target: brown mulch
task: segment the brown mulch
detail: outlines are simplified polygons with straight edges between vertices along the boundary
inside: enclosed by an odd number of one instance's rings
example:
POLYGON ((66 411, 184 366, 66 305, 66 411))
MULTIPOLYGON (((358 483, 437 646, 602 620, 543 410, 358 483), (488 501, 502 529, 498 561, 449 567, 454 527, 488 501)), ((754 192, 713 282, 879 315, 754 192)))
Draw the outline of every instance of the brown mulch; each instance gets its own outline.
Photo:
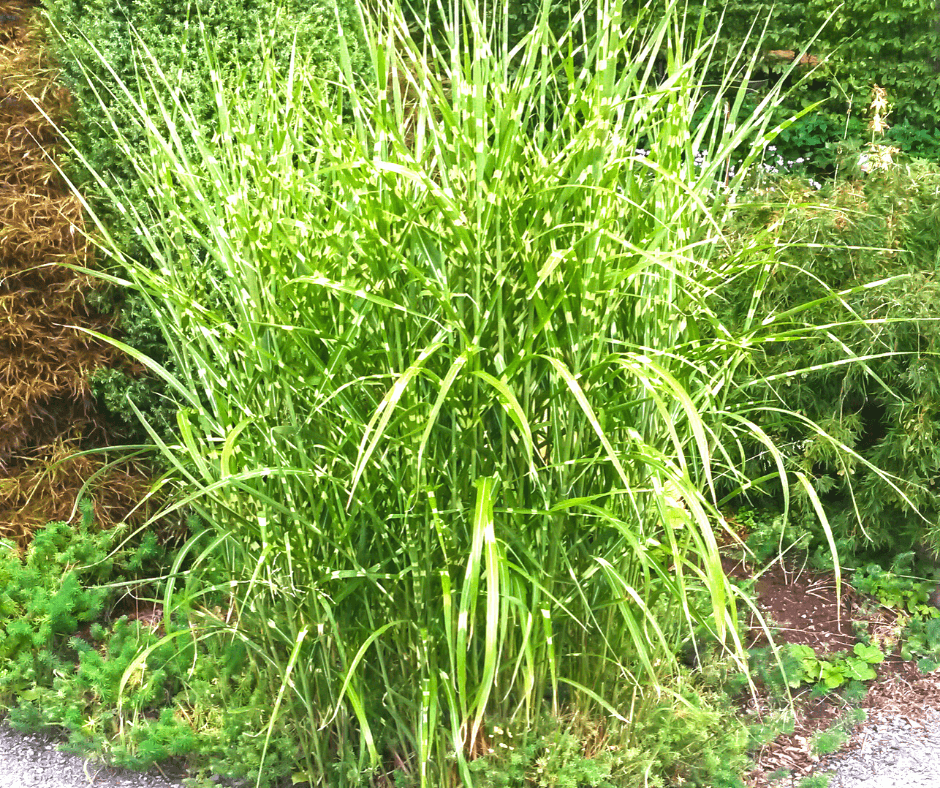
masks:
MULTIPOLYGON (((809 645, 820 655, 852 648, 857 641, 856 629, 865 630, 888 656, 884 662, 875 666, 879 678, 869 683, 867 696, 857 705, 867 713, 867 722, 902 716, 915 725, 923 724, 930 710, 940 710, 940 673, 923 675, 914 663, 902 661, 898 651, 896 614, 887 609, 865 605, 845 582, 841 598, 837 604, 836 584, 832 576, 806 571, 788 570, 778 564, 763 574, 756 584, 758 606, 764 616, 775 625, 776 641, 809 645)), ((828 729, 844 715, 849 706, 835 693, 821 698, 811 698, 809 688, 793 693, 794 731, 762 747, 755 756, 755 769, 746 777, 747 786, 764 788, 794 785, 839 755, 819 757, 813 753, 812 741, 814 734, 828 729), (768 776, 781 770, 790 772, 785 779, 769 781, 768 776)), ((781 704, 759 693, 747 702, 743 712, 752 719, 763 719, 781 704)), ((760 626, 753 626, 750 646, 766 645, 766 638, 760 626)), ((856 746, 864 723, 851 732, 840 753, 856 746)), ((734 566, 730 573, 742 575, 747 567, 734 566)))

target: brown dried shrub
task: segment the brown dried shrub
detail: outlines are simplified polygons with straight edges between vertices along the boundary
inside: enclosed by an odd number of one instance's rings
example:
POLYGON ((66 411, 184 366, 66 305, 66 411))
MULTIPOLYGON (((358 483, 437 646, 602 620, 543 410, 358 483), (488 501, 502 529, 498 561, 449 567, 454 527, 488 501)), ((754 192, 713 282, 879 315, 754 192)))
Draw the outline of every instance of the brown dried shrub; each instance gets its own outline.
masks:
POLYGON ((30 99, 34 98, 52 118, 63 118, 68 111, 70 100, 68 92, 58 82, 59 70, 45 48, 43 40, 44 33, 33 14, 34 4, 23 0, 0 0, 0 18, 7 20, 0 28, 0 97, 10 96, 17 100, 25 99, 29 105, 25 113, 38 112, 30 99))
POLYGON ((91 246, 85 238, 81 201, 70 193, 51 159, 62 149, 54 124, 69 114, 69 94, 55 82, 58 72, 43 46, 41 29, 32 18, 32 3, 22 0, 0 0, 0 471, 0 535, 25 543, 34 529, 51 520, 67 520, 73 515, 77 497, 84 488, 99 526, 108 527, 125 519, 145 496, 150 483, 144 468, 131 465, 106 469, 102 456, 79 453, 86 448, 108 444, 108 428, 96 410, 88 378, 93 371, 119 363, 117 351, 81 329, 107 333, 113 320, 96 312, 87 300, 95 284, 90 277, 68 266, 92 267, 91 246))
MULTIPOLYGON (((9 139, 0 139, 0 182, 6 187, 22 188, 30 187, 36 190, 47 191, 51 194, 60 193, 63 185, 57 169, 45 154, 34 145, 25 145, 12 134, 9 139)), ((49 146, 48 150, 54 155, 58 152, 59 146, 49 146)), ((0 128, 3 128, 1 120, 0 128)))
POLYGON ((50 521, 70 521, 77 516, 77 495, 81 490, 85 499, 91 502, 94 521, 98 527, 108 528, 129 519, 142 520, 152 512, 147 497, 149 485, 145 469, 129 464, 111 466, 99 455, 80 455, 75 452, 84 440, 80 436, 69 439, 60 437, 51 444, 37 448, 27 457, 17 458, 17 463, 6 476, 0 479, 0 537, 12 539, 22 546, 27 544, 33 531, 50 521))
MULTIPOLYGON (((0 185, 0 266, 20 268, 44 263, 69 262, 83 266, 88 260, 88 245, 80 229, 82 222, 82 209, 78 198, 69 194, 55 193, 55 189, 29 186, 0 185)), ((61 269, 74 277, 74 273, 66 269, 61 269)))

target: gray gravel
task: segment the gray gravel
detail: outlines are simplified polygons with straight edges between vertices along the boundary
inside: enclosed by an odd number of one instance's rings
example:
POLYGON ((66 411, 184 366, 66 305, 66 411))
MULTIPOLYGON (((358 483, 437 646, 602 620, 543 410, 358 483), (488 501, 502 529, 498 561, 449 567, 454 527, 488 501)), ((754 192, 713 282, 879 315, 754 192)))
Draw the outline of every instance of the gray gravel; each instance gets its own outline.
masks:
MULTIPOLYGON (((920 720, 913 720, 900 716, 865 725, 856 740, 858 744, 847 752, 832 757, 814 771, 818 774, 832 774, 829 788, 940 788, 940 712, 928 711, 920 720)), ((0 788, 148 788, 183 788, 183 784, 160 776, 108 768, 56 750, 56 741, 50 737, 17 733, 0 724, 0 788)))
POLYGON ((883 721, 870 723, 862 728, 857 745, 849 751, 836 757, 816 772, 833 774, 828 788, 940 788, 940 712, 929 710, 919 720, 911 720, 902 716, 895 716, 883 721))
POLYGON ((101 788, 182 788, 182 783, 168 780, 158 775, 146 774, 116 769, 110 769, 78 757, 60 752, 56 748, 55 740, 46 736, 18 734, 4 725, 0 725, 0 788, 87 788, 92 785, 101 788))

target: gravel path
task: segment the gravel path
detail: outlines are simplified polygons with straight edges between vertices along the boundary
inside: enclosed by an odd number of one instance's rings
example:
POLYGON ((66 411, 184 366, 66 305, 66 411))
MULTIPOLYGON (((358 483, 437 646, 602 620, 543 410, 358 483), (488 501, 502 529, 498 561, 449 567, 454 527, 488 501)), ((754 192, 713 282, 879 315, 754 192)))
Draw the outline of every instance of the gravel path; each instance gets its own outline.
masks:
MULTIPOLYGON (((855 746, 849 751, 829 758, 815 770, 816 774, 832 774, 829 788, 940 788, 940 712, 929 710, 917 720, 898 715, 885 720, 865 725, 855 739, 855 746)), ((20 734, 0 725, 0 788, 149 788, 183 788, 182 783, 166 779, 161 776, 106 768, 77 757, 57 751, 55 741, 47 736, 20 734)))
POLYGON ((833 774, 828 788, 940 788, 940 713, 930 710, 920 719, 912 719, 898 715, 881 722, 868 724, 862 730, 856 746, 816 772, 833 774))
POLYGON ((55 740, 47 736, 18 734, 3 724, 0 728, 0 788, 87 788, 92 785, 101 788, 182 788, 182 783, 168 780, 160 776, 109 768, 57 751, 55 740))

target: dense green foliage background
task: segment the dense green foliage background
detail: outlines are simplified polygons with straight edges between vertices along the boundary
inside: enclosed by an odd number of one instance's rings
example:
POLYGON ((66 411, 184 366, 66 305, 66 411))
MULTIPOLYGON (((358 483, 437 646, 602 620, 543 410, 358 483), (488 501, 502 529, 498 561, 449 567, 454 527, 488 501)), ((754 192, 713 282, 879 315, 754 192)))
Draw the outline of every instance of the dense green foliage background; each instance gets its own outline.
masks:
MULTIPOLYGON (((149 198, 129 162, 121 137, 134 150, 146 155, 144 136, 133 121, 129 101, 116 90, 116 80, 133 80, 145 49, 168 77, 168 86, 158 82, 152 88, 166 101, 171 90, 178 93, 207 129, 217 126, 217 102, 197 23, 202 20, 217 45, 219 75, 227 85, 239 77, 248 86, 259 83, 264 50, 286 68, 295 38, 309 68, 321 78, 335 81, 339 78, 341 54, 337 18, 348 32, 346 43, 354 70, 364 69, 366 62, 357 45, 358 17, 350 0, 149 0, 49 0, 45 4, 49 22, 58 34, 50 39, 62 71, 61 78, 74 99, 76 123, 67 130, 94 171, 118 185, 133 204, 146 210, 149 198), (98 97, 103 97, 118 126, 117 133, 102 112, 98 97)), ((80 183, 92 199, 99 191, 87 176, 80 183)), ((132 244, 135 235, 125 226, 121 241, 132 244)), ((120 217, 108 216, 112 223, 120 217)))
MULTIPOLYGON (((218 53, 216 68, 223 83, 251 86, 259 83, 265 57, 273 57, 280 67, 287 69, 294 41, 310 72, 329 82, 337 82, 344 53, 356 74, 367 69, 367 59, 361 48, 360 21, 351 0, 135 0, 49 0, 44 4, 53 35, 49 36, 51 49, 61 69, 61 80, 72 96, 75 111, 65 131, 81 150, 87 166, 73 160, 64 167, 109 224, 110 232, 132 256, 146 254, 126 217, 101 195, 100 185, 88 174, 93 170, 144 216, 151 214, 153 199, 129 162, 128 151, 146 158, 149 154, 144 134, 135 122, 130 100, 117 89, 117 83, 133 81, 141 63, 151 58, 168 79, 154 81, 152 100, 172 101, 171 94, 178 94, 206 130, 218 127, 218 105, 199 27, 200 19, 210 32, 218 53), (337 19, 346 31, 342 48, 337 19), (111 115, 110 119, 102 112, 102 103, 111 115)), ((128 404, 128 396, 166 436, 170 433, 174 409, 162 384, 114 369, 95 374, 92 385, 99 400, 128 438, 144 439, 138 418, 128 404)), ((121 336, 132 345, 164 363, 171 363, 147 307, 132 293, 113 289, 97 297, 101 310, 121 313, 121 336)), ((194 155, 194 146, 187 140, 187 150, 194 155)))
MULTIPOLYGON (((776 144, 786 158, 808 157, 818 168, 830 168, 836 163, 840 147, 857 147, 871 139, 866 111, 873 84, 885 88, 894 110, 885 140, 914 155, 940 159, 940 136, 936 120, 940 112, 940 20, 936 0, 909 0, 901 4, 878 0, 850 0, 838 5, 822 0, 772 4, 763 0, 731 0, 721 3, 692 2, 690 22, 695 22, 696 10, 702 11, 706 31, 722 30, 718 45, 726 57, 732 57, 743 45, 751 51, 766 21, 766 36, 760 45, 762 74, 771 83, 782 74, 788 63, 767 53, 776 50, 791 51, 798 56, 804 51, 822 61, 818 67, 801 66, 786 104, 778 111, 778 122, 821 100, 822 105, 782 132, 776 144)), ((756 98, 764 87, 755 82, 756 98)))

